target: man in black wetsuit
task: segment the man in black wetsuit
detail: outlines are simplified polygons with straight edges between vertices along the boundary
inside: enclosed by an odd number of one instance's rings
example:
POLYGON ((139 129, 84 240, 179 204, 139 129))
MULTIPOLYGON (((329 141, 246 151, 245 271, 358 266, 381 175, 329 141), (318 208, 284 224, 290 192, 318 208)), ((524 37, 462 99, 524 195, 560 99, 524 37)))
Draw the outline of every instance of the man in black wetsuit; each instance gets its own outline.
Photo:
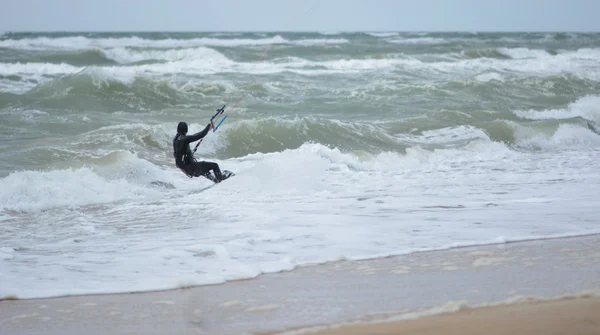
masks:
POLYGON ((194 159, 192 151, 190 149, 189 144, 199 140, 206 136, 208 132, 213 126, 212 122, 207 125, 205 129, 198 133, 187 136, 188 127, 185 122, 179 122, 177 129, 177 134, 173 140, 174 157, 176 166, 181 169, 184 173, 190 177, 196 177, 203 176, 217 183, 224 179, 217 163, 204 161, 199 162, 194 159), (209 173, 212 169, 214 176, 209 173))

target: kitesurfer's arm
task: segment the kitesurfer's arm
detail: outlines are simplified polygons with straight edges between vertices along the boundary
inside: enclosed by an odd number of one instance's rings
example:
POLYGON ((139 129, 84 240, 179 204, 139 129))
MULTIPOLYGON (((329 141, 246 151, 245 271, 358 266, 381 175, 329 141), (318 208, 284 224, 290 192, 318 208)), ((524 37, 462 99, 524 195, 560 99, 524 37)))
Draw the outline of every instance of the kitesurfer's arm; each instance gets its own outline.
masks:
POLYGON ((197 141, 202 138, 206 136, 212 125, 212 123, 209 123, 205 128, 204 130, 195 134, 187 136, 185 136, 184 141, 187 143, 189 143, 197 141))

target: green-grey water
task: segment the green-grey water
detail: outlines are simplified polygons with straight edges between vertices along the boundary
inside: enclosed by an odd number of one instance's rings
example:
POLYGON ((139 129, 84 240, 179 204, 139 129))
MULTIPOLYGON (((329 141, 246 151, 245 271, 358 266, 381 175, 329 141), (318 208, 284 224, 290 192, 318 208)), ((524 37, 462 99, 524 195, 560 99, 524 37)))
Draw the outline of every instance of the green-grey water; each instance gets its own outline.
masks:
MULTIPOLYGON (((0 176, 25 167, 37 170, 55 158, 63 160, 55 151, 72 146, 87 137, 90 131, 126 123, 164 129, 164 137, 139 141, 137 150, 147 155, 157 149, 165 149, 169 126, 179 119, 204 124, 211 112, 222 104, 232 105, 242 97, 242 102, 229 121, 236 129, 223 134, 231 143, 213 153, 221 158, 293 148, 309 140, 349 150, 400 151, 415 144, 397 138, 447 127, 465 125, 484 132, 493 140, 519 146, 514 127, 525 127, 532 133, 549 134, 561 124, 584 126, 586 115, 574 110, 571 118, 524 117, 520 112, 566 109, 581 99, 596 99, 594 95, 600 88, 598 63, 600 34, 530 33, 348 33, 330 34, 308 33, 120 33, 52 34, 15 33, 2 36, 0 42, 0 105, 3 121, 0 135, 5 139, 1 157, 12 156, 13 144, 25 147, 17 159, 2 159, 0 176), (27 141, 37 142, 65 141, 64 148, 33 148, 27 141), (35 157, 44 163, 32 164, 35 157)), ((76 150, 70 159, 82 156, 76 150)))
POLYGON ((597 210, 600 176, 596 168, 600 150, 600 33, 479 33, 369 32, 339 33, 275 32, 123 33, 5 33, 0 36, 0 259, 0 294, 31 296, 169 288, 182 281, 204 284, 292 268, 298 264, 346 258, 359 258, 520 239, 598 232, 597 210), (237 175, 218 187, 207 188, 207 180, 187 178, 173 166, 172 141, 178 121, 188 121, 191 133, 202 130, 215 110, 226 103, 227 119, 218 131, 209 134, 198 148, 197 159, 214 160, 237 175))

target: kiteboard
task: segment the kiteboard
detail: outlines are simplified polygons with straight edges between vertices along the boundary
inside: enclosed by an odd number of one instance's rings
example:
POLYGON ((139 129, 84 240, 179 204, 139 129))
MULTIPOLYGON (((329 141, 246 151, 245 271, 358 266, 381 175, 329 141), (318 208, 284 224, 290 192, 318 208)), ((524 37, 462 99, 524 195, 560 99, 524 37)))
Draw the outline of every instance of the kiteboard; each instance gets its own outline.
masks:
MULTIPOLYGON (((221 182, 235 175, 234 173, 228 170, 223 170, 222 173, 222 177, 221 182)), ((216 183, 220 182, 218 181, 217 181, 214 175, 209 172, 210 173, 205 174, 204 177, 216 183)))

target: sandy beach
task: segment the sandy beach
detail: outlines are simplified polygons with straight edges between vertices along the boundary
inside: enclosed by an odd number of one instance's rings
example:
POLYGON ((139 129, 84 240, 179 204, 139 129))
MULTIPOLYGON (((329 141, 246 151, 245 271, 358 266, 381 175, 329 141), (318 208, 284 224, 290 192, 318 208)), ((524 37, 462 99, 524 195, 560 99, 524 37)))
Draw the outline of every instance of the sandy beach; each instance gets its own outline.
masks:
POLYGON ((345 261, 297 268, 293 271, 262 275, 250 280, 228 282, 224 284, 155 292, 61 297, 44 299, 6 300, 0 302, 0 334, 240 334, 263 333, 384 334, 600 334, 600 301, 597 291, 600 287, 600 235, 533 241, 462 248, 361 261, 345 261))
POLYGON ((443 334, 447 335, 484 334, 492 335, 517 334, 587 334, 591 335, 600 334, 600 298, 596 295, 584 295, 542 302, 531 301, 491 307, 471 308, 465 308, 458 311, 410 320, 360 323, 322 327, 318 329, 290 332, 285 334, 297 333, 327 335, 357 335, 361 334, 384 335, 396 335, 413 334, 428 335, 443 334))

